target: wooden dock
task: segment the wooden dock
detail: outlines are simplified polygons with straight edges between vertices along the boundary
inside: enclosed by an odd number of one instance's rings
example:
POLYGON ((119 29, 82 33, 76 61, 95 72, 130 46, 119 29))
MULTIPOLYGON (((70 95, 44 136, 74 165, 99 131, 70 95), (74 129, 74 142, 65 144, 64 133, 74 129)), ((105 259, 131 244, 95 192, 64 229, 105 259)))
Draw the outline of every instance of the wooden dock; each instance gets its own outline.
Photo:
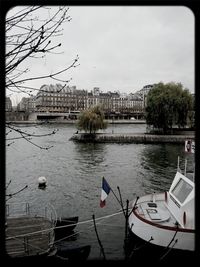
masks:
POLYGON ((39 255, 47 254, 54 242, 54 231, 53 222, 48 219, 44 217, 39 217, 21 216, 23 217, 11 218, 7 218, 6 235, 6 250, 7 254, 11 257, 19 257, 39 255))

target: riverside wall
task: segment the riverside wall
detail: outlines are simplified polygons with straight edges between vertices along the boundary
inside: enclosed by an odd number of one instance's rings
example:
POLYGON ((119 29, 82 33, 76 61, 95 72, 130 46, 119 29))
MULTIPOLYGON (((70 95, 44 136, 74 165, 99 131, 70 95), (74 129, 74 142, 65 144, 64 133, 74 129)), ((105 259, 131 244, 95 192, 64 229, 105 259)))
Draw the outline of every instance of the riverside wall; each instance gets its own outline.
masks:
POLYGON ((194 134, 174 135, 160 135, 139 133, 135 134, 104 134, 98 133, 94 135, 85 134, 81 133, 77 133, 79 134, 75 134, 69 139, 76 142, 86 142, 107 143, 155 143, 172 143, 181 144, 185 143, 185 140, 194 140, 195 138, 194 134))
MULTIPOLYGON (((16 118, 12 120, 6 120, 7 123, 18 124, 43 124, 47 123, 56 124, 76 124, 77 120, 72 120, 74 119, 68 120, 63 119, 51 120, 53 119, 45 120, 17 120, 16 118)), ((104 120, 109 124, 146 124, 146 121, 144 120, 134 120, 136 121, 127 120, 123 119, 125 120, 104 120)))

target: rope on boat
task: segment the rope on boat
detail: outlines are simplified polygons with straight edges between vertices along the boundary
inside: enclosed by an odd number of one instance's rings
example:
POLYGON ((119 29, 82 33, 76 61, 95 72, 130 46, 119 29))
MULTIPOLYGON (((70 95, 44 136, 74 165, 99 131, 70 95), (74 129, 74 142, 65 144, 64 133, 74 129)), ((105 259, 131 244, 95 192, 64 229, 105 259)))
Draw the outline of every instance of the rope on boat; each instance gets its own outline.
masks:
MULTIPOLYGON (((6 240, 15 239, 19 239, 17 240, 23 244, 27 243, 26 242, 22 240, 19 240, 20 237, 23 237, 32 235, 45 232, 48 231, 52 231, 56 228, 63 228, 78 224, 78 225, 90 223, 94 220, 92 219, 88 220, 87 220, 77 223, 64 226, 54 227, 42 230, 29 233, 20 235, 18 235, 6 238, 6 240)), ((50 245, 55 245, 61 241, 65 240, 77 235, 82 232, 85 232, 83 231, 78 231, 59 240, 54 241, 54 243, 50 245)), ((105 219, 121 214, 124 211, 121 211, 108 215, 97 218, 96 221, 99 221, 105 219)), ((37 249, 42 252, 46 252, 47 251, 40 248, 41 247, 34 246, 30 244, 28 245, 31 247, 37 249)), ((103 254, 104 258, 104 260, 106 260, 105 257, 105 252, 104 254, 101 248, 100 253, 101 254, 103 254)), ((66 259, 58 255, 54 255, 57 257, 61 259, 66 259)), ((95 227, 93 226, 95 225, 90 225, 88 229, 95 227)), ((101 222, 96 223, 101 225, 101 222)), ((115 226, 119 227, 120 226, 114 225, 115 226)), ((110 226, 114 226, 112 225, 110 224, 110 226)), ((104 225, 103 223, 102 225, 104 225)))
MULTIPOLYGON (((31 233, 19 235, 14 236, 6 238, 8 240, 13 239, 17 239, 20 243, 25 244, 27 243, 23 240, 18 239, 21 237, 23 237, 33 235, 35 234, 44 232, 52 230, 55 228, 62 228, 60 227, 52 227, 54 228, 50 228, 39 231, 36 231, 31 233)), ((52 244, 51 245, 55 244, 55 245, 61 241, 65 240, 77 235, 78 234, 85 231, 78 231, 61 239, 57 240, 52 244)), ((100 217, 96 219, 98 221, 112 217, 122 213, 124 211, 120 211, 112 214, 100 217)), ((47 251, 39 247, 33 245, 29 243, 29 246, 33 248, 37 249, 42 252, 46 252, 47 251)), ((84 224, 89 223, 93 221, 93 219, 89 220, 87 220, 77 223, 78 224, 84 224)), ((103 224, 100 222, 99 222, 96 224, 102 225, 106 225, 119 227, 119 225, 103 224)), ((100 253, 103 254, 105 260, 105 255, 101 249, 100 253)), ((95 225, 90 225, 88 229, 95 227, 93 226, 95 225)), ((62 256, 54 255, 62 259, 66 259, 62 257, 60 257, 62 256)), ((72 225, 73 224, 65 226, 64 227, 68 227, 72 225)), ((74 225, 76 225, 75 223, 74 225)), ((61 227, 63 228, 63 226, 61 227)))
MULTIPOLYGON (((58 242, 66 240, 81 233, 83 233, 88 230, 94 227, 94 225, 90 225, 87 229, 86 227, 86 230, 82 231, 84 230, 80 231, 77 231, 74 233, 70 235, 68 235, 63 238, 59 239, 55 241, 55 244, 58 242)), ((101 222, 97 222, 99 223, 96 223, 96 225, 105 225, 113 227, 123 227, 125 226, 110 224, 102 224, 101 222)), ((94 220, 96 220, 103 219, 105 219, 103 218, 108 216, 103 216, 105 217, 101 217, 94 220)), ((117 215, 116 213, 113 215, 117 215)), ((79 222, 82 223, 84 222, 79 222)))
POLYGON ((100 222, 96 224, 98 225, 106 226, 115 227, 123 227, 124 229, 124 226, 122 225, 110 224, 100 223, 100 222))
MULTIPOLYGON (((32 245, 29 243, 28 246, 34 248, 32 249, 36 249, 40 251, 40 253, 45 253, 49 251, 44 249, 43 249, 40 247, 32 245)), ((54 256, 63 260, 68 261, 68 258, 63 257, 59 255, 56 253, 52 256, 54 256)), ((15 239, 25 245, 26 245, 26 242, 22 240, 20 240, 16 238, 15 239)), ((51 250, 51 246, 50 245, 49 250, 51 250)), ((51 252, 50 253, 51 255, 51 252)))
MULTIPOLYGON (((36 234, 45 232, 50 231, 54 231, 52 230, 57 229, 71 227, 73 225, 79 225, 93 222, 93 219, 89 219, 91 220, 87 220, 80 222, 68 225, 61 226, 48 228, 49 229, 45 229, 38 231, 32 232, 25 234, 18 235, 14 236, 10 236, 5 239, 8 240, 9 240, 13 238, 28 236, 36 234)), ((120 214, 124 211, 120 211, 109 215, 103 216, 96 219, 95 219, 96 221, 109 218, 120 214)))
POLYGON ((25 234, 18 235, 14 236, 10 236, 5 239, 8 240, 15 238, 28 236, 36 234, 45 232, 49 231, 49 232, 54 230, 54 227, 52 227, 50 228, 38 231, 32 232, 25 234))
MULTIPOLYGON (((28 242, 28 246, 34 248, 32 249, 37 249, 41 251, 42 254, 42 252, 45 253, 47 252, 47 249, 42 249, 41 247, 35 246, 29 243, 28 242)), ((19 238, 13 237, 13 239, 15 239, 20 243, 26 245, 27 243, 25 241, 21 240, 17 239, 19 238)), ((10 254, 12 254, 11 252, 10 254)))
POLYGON ((63 241, 77 235, 81 233, 81 231, 76 231, 76 232, 70 235, 68 235, 62 238, 55 241, 54 240, 54 244, 59 243, 61 241, 63 241))

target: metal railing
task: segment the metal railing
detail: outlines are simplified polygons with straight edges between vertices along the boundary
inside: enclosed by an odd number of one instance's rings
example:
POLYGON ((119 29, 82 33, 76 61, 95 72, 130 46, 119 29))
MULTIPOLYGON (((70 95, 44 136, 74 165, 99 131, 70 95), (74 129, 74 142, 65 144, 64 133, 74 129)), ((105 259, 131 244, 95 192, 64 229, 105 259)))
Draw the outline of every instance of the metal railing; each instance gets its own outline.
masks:
MULTIPOLYGON (((14 203, 6 204, 6 216, 9 230, 9 219, 13 219, 24 218, 25 222, 27 219, 27 225, 20 226, 19 223, 15 226, 11 226, 12 232, 14 228, 15 229, 12 235, 7 237, 6 240, 8 247, 8 251, 7 251, 10 256, 27 255, 31 255, 47 253, 52 247, 54 243, 55 238, 55 234, 54 229, 57 219, 57 214, 54 207, 50 203, 42 208, 39 208, 29 203, 25 202, 26 203, 14 203), (50 222, 49 226, 45 229, 38 228, 41 222, 41 218, 50 222), (13 243, 12 240, 19 244, 13 252, 13 250, 9 251, 9 242, 13 243), (35 218, 39 218, 38 224, 31 225, 30 221, 31 217, 35 222, 35 218), (45 247, 39 243, 41 239, 45 240, 46 238, 46 243, 45 247), (22 228, 26 230, 21 234, 16 230, 22 228)), ((44 223, 42 221, 42 226, 44 223)))
POLYGON ((57 219, 57 214, 55 208, 50 204, 48 204, 42 208, 27 202, 23 202, 25 203, 12 203, 6 204, 6 217, 9 218, 20 217, 24 216, 39 217, 43 217, 49 219, 50 221, 55 222, 57 219))

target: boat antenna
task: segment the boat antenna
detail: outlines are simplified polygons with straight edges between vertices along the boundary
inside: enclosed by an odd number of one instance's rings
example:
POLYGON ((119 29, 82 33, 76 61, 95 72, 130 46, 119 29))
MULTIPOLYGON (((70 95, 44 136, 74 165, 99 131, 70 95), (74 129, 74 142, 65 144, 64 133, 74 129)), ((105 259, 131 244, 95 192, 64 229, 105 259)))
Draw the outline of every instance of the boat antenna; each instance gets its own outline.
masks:
POLYGON ((180 166, 179 168, 180 160, 179 156, 178 156, 177 169, 177 171, 180 171, 180 166))
POLYGON ((186 172, 187 164, 187 159, 185 159, 185 171, 184 175, 186 176, 186 172))
MULTIPOLYGON (((125 234, 124 243, 124 247, 125 253, 126 251, 129 243, 128 232, 128 221, 129 215, 128 210, 129 204, 129 200, 126 200, 126 206, 125 221, 125 234)), ((126 252, 125 255, 125 259, 127 258, 127 254, 126 252)))

